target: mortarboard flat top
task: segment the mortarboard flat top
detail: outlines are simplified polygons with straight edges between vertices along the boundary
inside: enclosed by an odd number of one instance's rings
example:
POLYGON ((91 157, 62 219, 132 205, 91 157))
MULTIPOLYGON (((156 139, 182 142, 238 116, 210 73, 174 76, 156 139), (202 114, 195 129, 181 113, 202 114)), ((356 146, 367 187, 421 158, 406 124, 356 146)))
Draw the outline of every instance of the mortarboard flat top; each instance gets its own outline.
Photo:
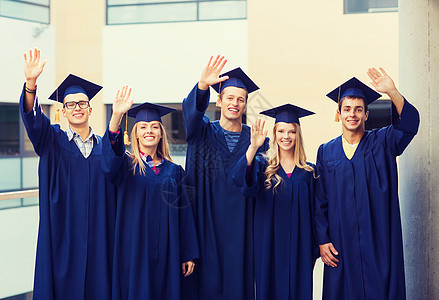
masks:
POLYGON ((290 123, 296 123, 300 125, 299 118, 307 116, 314 114, 313 112, 291 104, 286 104, 267 110, 266 110, 259 113, 272 117, 276 119, 275 123, 281 122, 290 123))
POLYGON ((161 122, 161 117, 176 110, 176 109, 168 107, 147 102, 136 106, 128 110, 128 116, 136 119, 135 123, 142 121, 149 122, 153 121, 157 121, 161 122))
POLYGON ((103 88, 100 86, 70 73, 66 78, 51 95, 49 99, 57 101, 63 103, 64 98, 69 94, 82 93, 86 94, 90 100, 103 88))
POLYGON ((223 82, 212 85, 212 88, 218 93, 220 93, 223 89, 227 87, 232 86, 245 89, 248 93, 250 93, 259 89, 259 87, 243 72, 241 68, 237 68, 232 70, 221 75, 219 76, 221 77, 225 76, 229 76, 229 79, 228 79, 223 82))
POLYGON ((382 96, 380 94, 363 83, 355 77, 353 77, 326 95, 328 97, 337 103, 342 99, 347 96, 351 96, 358 97, 364 99, 367 104, 368 105, 376 100, 382 96))

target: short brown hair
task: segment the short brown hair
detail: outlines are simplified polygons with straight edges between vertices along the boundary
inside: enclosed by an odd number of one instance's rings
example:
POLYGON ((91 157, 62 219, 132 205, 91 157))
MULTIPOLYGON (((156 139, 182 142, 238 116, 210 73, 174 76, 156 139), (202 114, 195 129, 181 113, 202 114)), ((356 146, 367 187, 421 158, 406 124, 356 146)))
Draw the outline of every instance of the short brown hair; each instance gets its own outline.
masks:
POLYGON ((363 101, 365 112, 369 111, 368 110, 368 106, 367 103, 364 98, 356 96, 346 96, 344 97, 340 100, 338 104, 338 108, 339 112, 341 112, 342 104, 345 99, 362 99, 363 101))

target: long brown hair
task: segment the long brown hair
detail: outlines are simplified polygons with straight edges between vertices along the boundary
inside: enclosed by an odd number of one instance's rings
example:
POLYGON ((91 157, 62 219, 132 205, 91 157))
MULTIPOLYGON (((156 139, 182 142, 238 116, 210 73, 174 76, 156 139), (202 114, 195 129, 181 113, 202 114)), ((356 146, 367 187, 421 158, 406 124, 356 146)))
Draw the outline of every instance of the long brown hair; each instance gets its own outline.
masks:
MULTIPOLYGON (((127 151, 132 160, 133 175, 138 165, 140 174, 145 175, 146 170, 146 166, 144 162, 141 157, 139 146, 139 142, 136 135, 137 129, 139 123, 136 123, 133 127, 131 133, 132 148, 132 153, 127 151)), ((167 134, 163 124, 159 121, 162 136, 157 147, 157 154, 167 160, 172 162, 172 159, 170 155, 168 140, 167 134)))
MULTIPOLYGON (((280 167, 280 163, 279 146, 276 140, 277 122, 273 128, 273 138, 270 144, 270 148, 267 152, 266 156, 268 163, 268 165, 265 171, 266 178, 265 182, 266 189, 273 188, 273 193, 282 181, 284 180, 277 174, 280 167)), ((294 127, 296 131, 296 136, 294 150, 294 157, 295 165, 300 168, 307 170, 305 171, 313 172, 315 177, 315 171, 311 166, 306 163, 306 156, 304 148, 302 134, 300 125, 296 123, 291 123, 294 127)))

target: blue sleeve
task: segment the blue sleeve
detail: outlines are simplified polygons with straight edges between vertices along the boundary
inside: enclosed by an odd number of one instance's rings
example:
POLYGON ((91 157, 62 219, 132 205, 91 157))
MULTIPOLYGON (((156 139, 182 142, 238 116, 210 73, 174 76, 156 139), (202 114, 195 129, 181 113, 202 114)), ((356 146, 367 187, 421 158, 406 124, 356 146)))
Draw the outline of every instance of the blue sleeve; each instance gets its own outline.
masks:
POLYGON ((377 137, 390 151, 395 157, 401 155, 406 148, 417 133, 419 127, 420 121, 420 117, 419 113, 416 108, 405 99, 404 100, 404 104, 400 117, 398 114, 394 105, 392 103, 392 125, 385 127, 381 129, 377 132, 377 137))
MULTIPOLYGON (((313 175, 311 173, 309 185, 310 193, 309 197, 310 201, 311 219, 313 237, 312 240, 313 258, 316 259, 320 257, 320 251, 319 246, 317 242, 317 238, 315 220, 315 188, 316 180, 313 175)), ((310 163, 308 164, 315 170, 316 170, 316 166, 310 163)))
POLYGON ((44 152, 44 151, 53 145, 55 140, 56 132, 55 128, 50 124, 50 121, 43 113, 37 97, 35 96, 34 104, 33 109, 26 113, 24 110, 24 100, 25 90, 23 85, 22 93, 20 99, 20 111, 24 125, 26 129, 29 138, 33 145, 35 151, 40 157, 44 152))
POLYGON ((198 83, 192 90, 187 97, 183 102, 182 106, 183 110, 183 121, 186 134, 186 139, 189 144, 192 144, 201 131, 208 121, 208 118, 204 116, 209 104, 210 94, 210 90, 202 90, 198 89, 198 83))
POLYGON ((246 197, 251 198, 256 197, 260 190, 263 183, 262 179, 263 179, 265 167, 265 160, 261 155, 256 155, 252 163, 250 170, 248 170, 247 166, 247 161, 245 153, 237 163, 232 170, 232 177, 235 184, 239 189, 242 194, 246 197), (247 175, 247 170, 249 173, 247 175))
POLYGON ((199 258, 199 250, 197 234, 193 213, 191 206, 194 200, 194 194, 195 196, 194 188, 189 186, 186 179, 186 174, 180 166, 179 168, 180 201, 179 219, 180 249, 180 259, 181 263, 182 263, 199 258))
POLYGON ((324 170, 323 151, 323 145, 321 145, 318 150, 316 166, 316 174, 317 178, 315 182, 315 214, 315 228, 317 244, 320 245, 325 244, 331 242, 329 235, 328 208, 328 200, 326 195, 325 174, 324 170))
POLYGON ((112 145, 110 138, 110 132, 107 127, 105 134, 102 139, 103 146, 102 147, 102 156, 101 163, 102 169, 105 175, 113 184, 118 185, 121 183, 123 177, 124 163, 126 159, 125 151, 125 147, 123 143, 123 139, 121 134, 116 135, 116 139, 112 145))

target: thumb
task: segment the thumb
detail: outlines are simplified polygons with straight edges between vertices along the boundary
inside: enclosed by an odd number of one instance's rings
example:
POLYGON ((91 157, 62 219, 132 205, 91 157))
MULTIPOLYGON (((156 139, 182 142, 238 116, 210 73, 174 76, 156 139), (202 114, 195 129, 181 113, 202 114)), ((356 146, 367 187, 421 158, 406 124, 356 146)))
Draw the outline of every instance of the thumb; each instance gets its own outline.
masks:
POLYGON ((223 82, 228 79, 229 79, 229 76, 223 76, 219 78, 218 82, 223 82))
POLYGON ((48 60, 45 60, 42 62, 41 69, 43 69, 47 61, 48 60))
POLYGON ((330 246, 330 249, 333 254, 338 255, 338 253, 334 246, 333 245, 333 244, 328 245, 330 246))

